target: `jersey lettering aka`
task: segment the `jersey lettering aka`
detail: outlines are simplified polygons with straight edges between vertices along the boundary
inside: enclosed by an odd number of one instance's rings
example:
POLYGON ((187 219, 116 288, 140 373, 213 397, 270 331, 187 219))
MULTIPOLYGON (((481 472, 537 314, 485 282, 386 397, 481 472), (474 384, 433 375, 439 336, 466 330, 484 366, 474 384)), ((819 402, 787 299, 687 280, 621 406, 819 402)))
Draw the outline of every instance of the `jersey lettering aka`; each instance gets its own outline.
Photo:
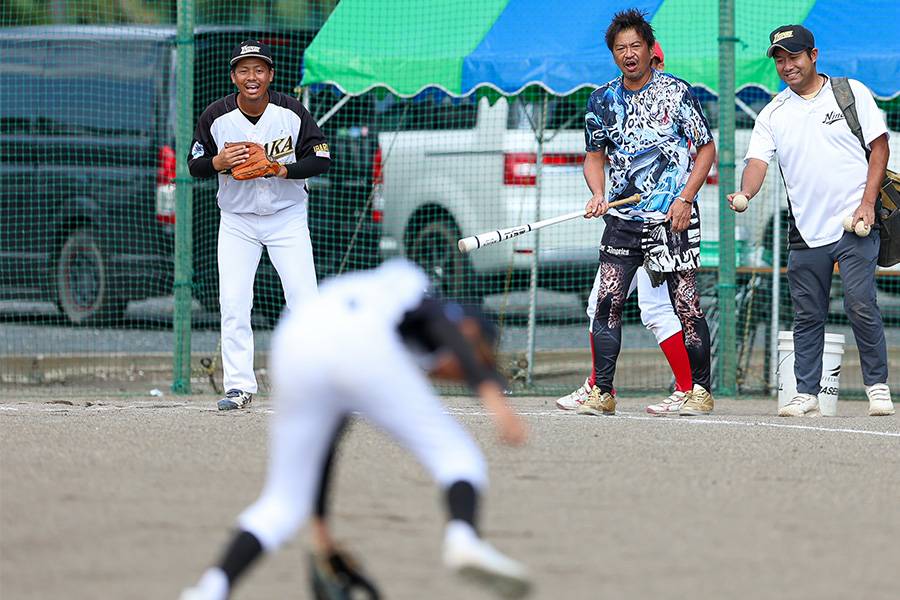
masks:
POLYGON ((277 160, 294 154, 294 144, 291 136, 287 136, 283 138, 265 143, 264 146, 266 153, 274 159, 277 160))

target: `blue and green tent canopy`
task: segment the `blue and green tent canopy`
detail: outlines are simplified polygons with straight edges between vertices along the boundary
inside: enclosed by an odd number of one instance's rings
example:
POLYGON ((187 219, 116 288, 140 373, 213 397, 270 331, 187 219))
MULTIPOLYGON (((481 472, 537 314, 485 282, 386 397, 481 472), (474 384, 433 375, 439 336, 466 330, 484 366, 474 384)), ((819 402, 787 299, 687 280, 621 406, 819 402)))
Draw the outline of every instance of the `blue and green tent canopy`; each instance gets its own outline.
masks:
MULTIPOLYGON (((633 7, 646 12, 666 55, 666 70, 715 95, 719 76, 719 0, 341 0, 305 53, 302 85, 330 84, 353 96, 375 88, 384 88, 399 96, 411 97, 428 88, 437 88, 453 96, 466 96, 475 92, 510 96, 541 88, 555 95, 568 95, 580 90, 591 90, 619 75, 603 37, 614 12, 633 7)), ((899 0, 734 0, 735 24, 735 77, 737 90, 752 87, 770 94, 783 88, 771 59, 766 58, 769 32, 783 24, 803 24, 816 35, 819 72, 858 79, 867 84, 882 104, 900 97, 900 44, 897 37, 900 9, 899 0)))

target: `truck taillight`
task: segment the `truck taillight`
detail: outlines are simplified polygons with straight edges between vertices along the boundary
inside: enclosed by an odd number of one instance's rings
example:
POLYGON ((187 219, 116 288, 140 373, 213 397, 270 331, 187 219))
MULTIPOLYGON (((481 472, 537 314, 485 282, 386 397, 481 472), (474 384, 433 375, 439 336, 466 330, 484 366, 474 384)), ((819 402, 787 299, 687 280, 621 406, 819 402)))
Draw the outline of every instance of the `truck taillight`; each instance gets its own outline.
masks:
POLYGON ((380 147, 377 147, 373 159, 372 169, 374 185, 383 185, 384 181, 383 179, 382 162, 382 152, 380 147))
POLYGON ((168 145, 159 148, 157 160, 157 177, 156 182, 158 186, 169 184, 176 176, 176 159, 174 150, 168 145))
POLYGON ((156 221, 163 225, 171 225, 175 223, 175 197, 176 157, 173 149, 168 145, 159 148, 157 159, 156 192, 156 221))
MULTIPOLYGON (((504 167, 503 184, 508 185, 517 185, 532 186, 536 184, 536 153, 506 153, 504 157, 504 167)), ((556 171, 560 169, 581 169, 584 161, 584 154, 547 154, 543 156, 542 163, 545 169, 552 169, 556 171)))
POLYGON ((509 153, 504 155, 504 166, 503 183, 506 185, 520 185, 533 186, 536 182, 536 155, 532 153, 509 153))
POLYGON ((373 176, 372 211, 371 215, 373 223, 381 223, 383 216, 385 200, 382 193, 384 181, 382 159, 382 152, 380 147, 377 147, 373 158, 372 170, 373 176))

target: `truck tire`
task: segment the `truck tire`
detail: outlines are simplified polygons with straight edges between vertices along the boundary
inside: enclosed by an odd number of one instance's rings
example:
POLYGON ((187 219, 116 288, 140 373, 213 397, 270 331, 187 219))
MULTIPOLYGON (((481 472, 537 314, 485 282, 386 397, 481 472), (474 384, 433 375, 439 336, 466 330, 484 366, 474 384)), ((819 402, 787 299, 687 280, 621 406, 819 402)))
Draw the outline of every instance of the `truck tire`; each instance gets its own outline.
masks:
POLYGON ((458 250, 457 243, 460 236, 455 224, 444 220, 436 220, 422 225, 416 229, 411 238, 407 252, 408 258, 420 266, 432 281, 435 290, 441 298, 479 306, 483 303, 484 294, 467 257, 458 250))
POLYGON ((93 234, 88 229, 76 229, 71 232, 63 244, 54 266, 54 281, 56 301, 59 308, 70 323, 77 326, 104 325, 113 324, 120 321, 124 314, 127 303, 116 295, 111 286, 105 258, 93 234))

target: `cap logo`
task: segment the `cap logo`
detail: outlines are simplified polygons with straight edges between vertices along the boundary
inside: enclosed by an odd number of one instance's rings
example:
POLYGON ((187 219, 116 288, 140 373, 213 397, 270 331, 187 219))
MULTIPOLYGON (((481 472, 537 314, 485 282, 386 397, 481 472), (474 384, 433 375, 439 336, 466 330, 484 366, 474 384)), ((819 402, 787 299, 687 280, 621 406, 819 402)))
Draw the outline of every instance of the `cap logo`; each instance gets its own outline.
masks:
POLYGON ((774 35, 772 43, 776 43, 786 38, 793 37, 793 31, 784 31, 774 35))
POLYGON ((260 53, 260 47, 258 46, 243 46, 240 53, 241 55, 249 53, 260 53))

